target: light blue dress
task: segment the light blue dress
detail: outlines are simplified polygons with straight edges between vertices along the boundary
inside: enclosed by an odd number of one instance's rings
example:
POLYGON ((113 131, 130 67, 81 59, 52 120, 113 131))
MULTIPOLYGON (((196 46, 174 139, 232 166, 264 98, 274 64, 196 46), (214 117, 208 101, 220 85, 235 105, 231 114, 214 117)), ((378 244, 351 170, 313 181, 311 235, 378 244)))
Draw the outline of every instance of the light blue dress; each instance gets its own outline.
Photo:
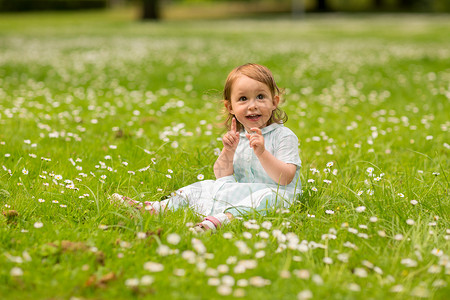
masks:
POLYGON ((263 214, 269 209, 280 208, 288 208, 297 198, 301 191, 301 184, 299 178, 299 172, 301 164, 298 148, 298 138, 292 131, 283 125, 274 123, 262 129, 266 150, 283 162, 293 164, 297 166, 294 178, 289 185, 279 185, 269 177, 251 148, 244 131, 241 131, 239 143, 235 153, 233 165, 235 174, 214 180, 208 180, 200 181, 177 190, 171 198, 162 201, 168 208, 173 209, 188 206, 200 215, 207 216, 225 212, 229 212, 235 216, 246 214, 252 210, 256 210, 263 214))

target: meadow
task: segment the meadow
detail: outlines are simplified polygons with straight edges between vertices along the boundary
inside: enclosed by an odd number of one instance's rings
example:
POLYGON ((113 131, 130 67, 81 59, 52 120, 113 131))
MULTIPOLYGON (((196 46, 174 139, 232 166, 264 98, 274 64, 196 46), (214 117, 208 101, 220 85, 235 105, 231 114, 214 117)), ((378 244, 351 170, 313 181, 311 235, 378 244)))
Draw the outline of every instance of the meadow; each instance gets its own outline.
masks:
POLYGON ((354 15, 310 16, 298 21, 288 17, 200 21, 172 20, 156 23, 136 22, 132 16, 113 12, 84 12, 0 15, 0 279, 0 299, 216 299, 227 298, 262 299, 448 299, 450 267, 449 253, 450 45, 450 18, 446 15, 354 15), (300 143, 302 197, 288 210, 270 211, 265 217, 255 212, 212 233, 197 234, 190 229, 201 219, 188 209, 154 216, 110 201, 109 196, 116 192, 144 202, 164 199, 177 189, 200 180, 214 179, 212 166, 222 146, 221 137, 224 133, 221 93, 226 76, 233 67, 249 62, 268 65, 285 91, 283 108, 290 117, 286 125, 298 135, 300 143))

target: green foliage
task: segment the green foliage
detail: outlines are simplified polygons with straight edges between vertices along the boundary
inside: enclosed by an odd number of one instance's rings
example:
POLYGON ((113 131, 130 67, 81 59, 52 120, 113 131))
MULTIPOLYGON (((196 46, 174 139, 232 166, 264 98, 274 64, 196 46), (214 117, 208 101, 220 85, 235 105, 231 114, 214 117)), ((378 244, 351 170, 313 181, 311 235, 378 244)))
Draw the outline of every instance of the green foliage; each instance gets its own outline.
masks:
POLYGON ((16 0, 12 1, 8 0, 0 0, 0 11, 26 11, 59 10, 69 10, 92 9, 97 9, 106 8, 110 0, 16 0))
POLYGON ((449 151, 448 130, 450 56, 449 21, 445 16, 356 16, 324 18, 261 20, 136 23, 116 13, 85 13, 6 15, 0 17, 0 203, 0 294, 3 299, 120 299, 131 298, 188 299, 242 296, 246 299, 306 299, 311 295, 318 299, 405 299, 418 298, 445 299, 449 293, 449 151), (129 206, 111 202, 110 195, 117 192, 139 201, 159 201, 181 187, 197 181, 200 174, 207 180, 214 179, 212 168, 222 137, 221 88, 230 69, 249 61, 268 65, 285 91, 283 108, 290 117, 286 125, 300 137, 302 196, 289 210, 269 211, 265 216, 255 213, 221 228, 214 234, 197 235, 188 228, 202 219, 189 210, 170 211, 162 215, 151 215, 129 206))

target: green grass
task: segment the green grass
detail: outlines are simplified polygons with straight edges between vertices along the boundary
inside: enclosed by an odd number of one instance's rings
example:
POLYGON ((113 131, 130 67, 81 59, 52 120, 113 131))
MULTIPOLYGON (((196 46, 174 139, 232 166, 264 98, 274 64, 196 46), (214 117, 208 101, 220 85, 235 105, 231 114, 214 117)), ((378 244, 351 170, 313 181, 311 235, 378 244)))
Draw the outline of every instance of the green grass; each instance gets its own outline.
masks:
POLYGON ((125 299, 129 298, 192 299, 242 296, 247 299, 294 299, 308 289, 316 299, 405 299, 418 298, 445 299, 449 292, 449 179, 450 20, 447 16, 411 15, 308 17, 302 21, 285 18, 208 21, 167 21, 159 23, 134 22, 131 14, 89 12, 0 15, 0 204, 5 215, 0 218, 0 294, 2 299, 125 299), (223 132, 220 97, 225 77, 232 68, 249 61, 267 65, 286 92, 283 107, 290 118, 286 125, 300 137, 301 175, 304 194, 289 212, 270 212, 267 216, 249 215, 260 226, 267 220, 272 228, 249 229, 245 220, 236 220, 214 234, 194 235, 187 226, 200 220, 192 211, 170 212, 163 216, 153 216, 111 204, 107 197, 116 191, 146 202, 163 199, 176 189, 197 181, 198 174, 214 180, 212 168, 223 132), (143 267, 146 262, 159 262, 164 269, 157 273, 143 267), (174 246, 167 237, 174 232, 182 239, 174 246), (199 251, 198 240, 205 246, 207 252, 199 251), (237 247, 244 242, 248 250, 237 247), (136 287, 131 279, 141 280, 136 287), (328 161, 335 164, 326 170, 328 161))

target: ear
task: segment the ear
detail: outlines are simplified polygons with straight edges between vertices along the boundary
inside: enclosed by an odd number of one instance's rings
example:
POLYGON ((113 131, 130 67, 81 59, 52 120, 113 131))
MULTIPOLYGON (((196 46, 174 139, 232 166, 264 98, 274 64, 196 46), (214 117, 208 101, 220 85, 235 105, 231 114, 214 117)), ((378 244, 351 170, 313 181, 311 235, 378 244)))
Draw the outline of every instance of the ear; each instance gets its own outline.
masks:
POLYGON ((275 96, 274 96, 273 100, 274 110, 277 109, 278 106, 280 101, 280 97, 277 95, 275 96))
POLYGON ((225 108, 227 109, 230 114, 234 114, 233 111, 231 104, 231 102, 230 101, 226 101, 225 99, 224 104, 225 108))

